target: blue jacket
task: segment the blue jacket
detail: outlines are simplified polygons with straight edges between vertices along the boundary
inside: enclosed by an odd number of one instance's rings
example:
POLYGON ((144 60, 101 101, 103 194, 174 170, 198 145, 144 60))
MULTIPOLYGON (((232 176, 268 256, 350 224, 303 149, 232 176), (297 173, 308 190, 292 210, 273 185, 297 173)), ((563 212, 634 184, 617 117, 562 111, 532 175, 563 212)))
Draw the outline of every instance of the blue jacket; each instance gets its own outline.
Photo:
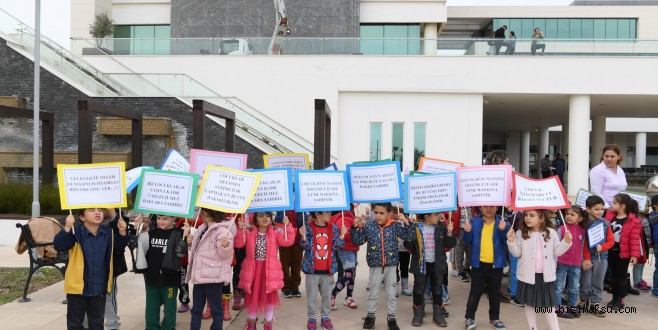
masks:
MULTIPOLYGON (((506 244, 507 238, 507 233, 510 228, 509 222, 505 220, 506 226, 505 230, 499 230, 498 226, 501 219, 501 215, 496 215, 495 219, 493 236, 494 258, 493 268, 504 268, 507 264, 507 248, 506 244)), ((463 238, 466 244, 472 245, 471 259, 471 264, 473 268, 479 268, 480 264, 481 234, 482 236, 483 224, 484 220, 480 214, 471 220, 472 228, 470 232, 465 232, 463 238)))
MULTIPOLYGON (((302 272, 306 274, 315 274, 314 251, 316 245, 313 240, 315 236, 310 223, 315 221, 311 220, 305 224, 306 232, 306 240, 300 240, 300 246, 304 253, 302 263, 302 272)), ((337 252, 344 246, 344 240, 340 239, 340 232, 337 226, 329 222, 326 226, 331 226, 332 230, 331 246, 330 267, 330 276, 337 272, 337 252)))
POLYGON ((389 219, 382 227, 375 220, 368 220, 363 229, 354 228, 350 229, 350 236, 354 245, 359 246, 367 242, 366 260, 369 267, 375 267, 395 266, 399 265, 398 245, 397 237, 405 241, 410 241, 414 239, 415 231, 415 226, 405 226, 395 220, 389 219))

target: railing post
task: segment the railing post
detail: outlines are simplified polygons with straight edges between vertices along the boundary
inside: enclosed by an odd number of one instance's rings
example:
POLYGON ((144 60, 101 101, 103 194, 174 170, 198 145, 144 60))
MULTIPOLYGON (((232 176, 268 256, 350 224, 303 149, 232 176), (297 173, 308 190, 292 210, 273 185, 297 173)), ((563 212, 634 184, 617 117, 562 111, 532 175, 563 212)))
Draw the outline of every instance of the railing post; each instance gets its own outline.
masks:
POLYGON ((314 151, 314 169, 322 169, 329 165, 330 161, 331 124, 331 111, 325 99, 315 99, 315 118, 314 151))

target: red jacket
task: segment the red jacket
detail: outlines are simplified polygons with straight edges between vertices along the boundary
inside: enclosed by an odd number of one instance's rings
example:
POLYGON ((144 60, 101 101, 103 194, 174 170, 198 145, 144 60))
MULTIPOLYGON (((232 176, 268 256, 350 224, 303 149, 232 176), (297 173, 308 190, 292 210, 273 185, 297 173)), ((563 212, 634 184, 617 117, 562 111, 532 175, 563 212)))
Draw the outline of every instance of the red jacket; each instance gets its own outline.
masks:
MULTIPOLYGON (((287 236, 287 242, 284 232, 275 228, 274 226, 269 226, 266 235, 266 267, 265 278, 260 280, 264 280, 266 285, 266 293, 275 292, 283 288, 283 272, 281 263, 278 257, 279 246, 288 247, 294 244, 295 229, 290 224, 286 226, 287 236)), ((256 238, 258 235, 258 230, 255 226, 250 229, 238 230, 234 241, 234 247, 239 248, 246 247, 246 256, 242 264, 240 275, 239 287, 245 290, 246 294, 250 294, 255 278, 255 262, 256 238)))
POLYGON ((344 211, 343 214, 338 213, 331 217, 330 222, 335 225, 340 229, 343 224, 342 219, 344 214, 344 225, 348 230, 344 237, 345 243, 341 250, 352 251, 359 251, 359 247, 352 242, 349 229, 354 225, 355 215, 350 211, 344 211))
MULTIPOLYGON (((642 237, 641 236, 642 229, 641 220, 638 219, 634 213, 630 213, 627 219, 622 226, 620 237, 620 258, 626 258, 635 257, 639 259, 642 255, 641 250, 642 249, 641 244, 642 237)), ((611 222, 618 215, 614 212, 607 212, 605 219, 611 222)))

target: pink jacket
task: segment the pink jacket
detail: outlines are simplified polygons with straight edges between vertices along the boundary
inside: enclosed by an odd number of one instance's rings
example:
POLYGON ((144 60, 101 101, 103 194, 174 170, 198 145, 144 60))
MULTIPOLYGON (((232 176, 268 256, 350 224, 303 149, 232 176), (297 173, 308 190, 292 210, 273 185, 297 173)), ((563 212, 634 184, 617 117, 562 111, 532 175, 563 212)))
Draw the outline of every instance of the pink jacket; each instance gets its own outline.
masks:
MULTIPOLYGON (((562 255, 558 257, 558 263, 560 264, 574 266, 581 266, 583 259, 583 252, 586 230, 577 224, 573 225, 567 223, 566 226, 572 235, 572 244, 570 248, 562 255)), ((565 226, 563 226, 559 229, 561 233, 560 237, 564 237, 566 235, 565 226)))
POLYGON ((212 224, 203 235, 202 239, 200 234, 208 227, 206 223, 200 226, 193 239, 192 245, 188 255, 189 261, 186 281, 195 284, 222 283, 229 284, 232 279, 232 270, 231 263, 233 259, 234 247, 233 247, 236 230, 236 225, 231 225, 232 221, 224 221, 224 222, 212 224), (229 244, 227 247, 222 247, 219 240, 228 234, 229 244))
MULTIPOLYGON (((266 251, 265 266, 266 271, 265 275, 266 293, 275 292, 284 287, 282 266, 278 256, 279 246, 288 247, 294 244, 295 240, 295 231, 293 225, 289 224, 286 226, 287 236, 287 242, 283 231, 272 226, 269 227, 266 233, 266 251)), ((244 289, 246 294, 251 294, 251 290, 255 279, 255 262, 256 238, 258 235, 258 230, 255 226, 249 229, 238 230, 235 240, 235 247, 238 248, 246 247, 246 256, 242 264, 242 268, 240 274, 239 288, 244 289)))
MULTIPOLYGON (((531 236, 527 239, 523 239, 521 230, 517 230, 515 234, 515 240, 513 244, 507 241, 507 245, 511 254, 519 258, 517 265, 517 279, 525 283, 535 285, 535 274, 536 240, 531 236)), ((556 281, 556 266, 554 256, 560 256, 566 252, 572 245, 559 240, 556 231, 550 228, 550 238, 548 242, 544 241, 545 233, 541 232, 542 247, 544 259, 543 262, 543 278, 546 283, 556 281)))

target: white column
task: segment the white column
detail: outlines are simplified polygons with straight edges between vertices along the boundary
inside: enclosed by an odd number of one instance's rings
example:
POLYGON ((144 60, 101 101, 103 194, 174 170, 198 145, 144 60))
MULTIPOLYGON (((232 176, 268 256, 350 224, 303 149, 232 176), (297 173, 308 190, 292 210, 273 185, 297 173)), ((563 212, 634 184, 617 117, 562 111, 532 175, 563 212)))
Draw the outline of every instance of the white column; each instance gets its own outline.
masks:
POLYGON ((530 175, 529 163, 530 149, 530 131, 521 131, 521 137, 520 160, 521 158, 520 165, 520 173, 526 176, 530 175))
POLYGON ((590 116, 590 95, 571 95, 569 101, 569 157, 568 188, 567 192, 569 196, 576 196, 579 188, 589 189, 588 177, 589 169, 588 165, 589 155, 589 136, 588 132, 590 116))
POLYGON ((642 165, 646 165, 646 156, 647 138, 647 134, 644 132, 638 132, 635 136, 635 162, 634 167, 641 167, 642 165))
POLYGON ((404 164, 399 164, 402 166, 401 169, 403 172, 407 167, 411 171, 415 170, 414 165, 414 122, 405 122, 404 124, 403 139, 404 137, 403 146, 403 160, 404 164))
POLYGON ((592 138, 591 145, 590 165, 594 166, 600 162, 600 158, 604 147, 606 143, 606 118, 603 116, 593 116, 592 119, 592 127, 591 134, 592 138))
POLYGON ((549 151, 549 127, 538 127, 538 144, 537 165, 536 163, 538 178, 541 178, 541 161, 544 157, 549 151))
POLYGON ((438 23, 424 23, 424 31, 423 35, 424 41, 424 55, 436 55, 437 51, 437 45, 438 27, 438 23))

